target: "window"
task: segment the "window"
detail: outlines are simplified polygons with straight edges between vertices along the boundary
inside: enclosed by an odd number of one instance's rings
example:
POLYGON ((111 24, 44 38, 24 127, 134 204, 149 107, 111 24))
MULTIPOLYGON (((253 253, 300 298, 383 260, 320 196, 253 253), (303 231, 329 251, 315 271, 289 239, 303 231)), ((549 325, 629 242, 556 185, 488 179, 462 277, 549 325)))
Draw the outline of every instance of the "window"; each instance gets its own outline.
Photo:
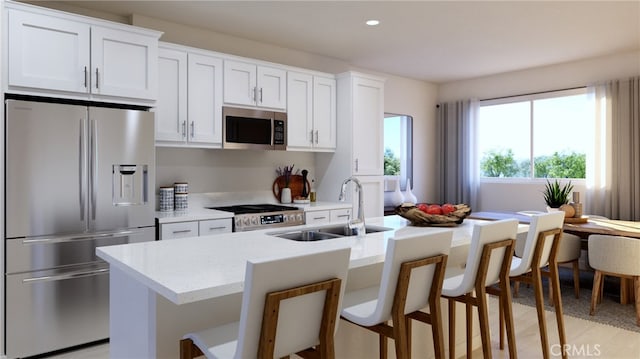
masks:
POLYGON ((585 89, 576 89, 514 98, 483 101, 480 108, 478 123, 478 143, 481 177, 534 178, 566 178, 585 179, 587 154, 593 143, 594 118, 590 109, 585 89))
POLYGON ((401 188, 403 191, 406 186, 406 180, 410 179, 412 184, 412 122, 413 118, 411 116, 386 113, 384 121, 384 176, 398 176, 400 180, 401 188))

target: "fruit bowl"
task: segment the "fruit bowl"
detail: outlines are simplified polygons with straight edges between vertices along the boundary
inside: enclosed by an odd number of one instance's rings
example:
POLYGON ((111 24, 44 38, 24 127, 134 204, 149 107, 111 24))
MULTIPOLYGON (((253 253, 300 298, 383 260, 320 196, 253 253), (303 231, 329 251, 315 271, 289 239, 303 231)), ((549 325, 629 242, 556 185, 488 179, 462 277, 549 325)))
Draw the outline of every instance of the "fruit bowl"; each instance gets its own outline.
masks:
POLYGON ((451 226, 455 226, 462 223, 465 218, 471 213, 471 208, 465 204, 461 204, 453 205, 454 209, 453 211, 446 214, 429 214, 418 208, 420 204, 404 203, 395 209, 395 213, 408 220, 415 226, 440 226, 444 227, 451 226))

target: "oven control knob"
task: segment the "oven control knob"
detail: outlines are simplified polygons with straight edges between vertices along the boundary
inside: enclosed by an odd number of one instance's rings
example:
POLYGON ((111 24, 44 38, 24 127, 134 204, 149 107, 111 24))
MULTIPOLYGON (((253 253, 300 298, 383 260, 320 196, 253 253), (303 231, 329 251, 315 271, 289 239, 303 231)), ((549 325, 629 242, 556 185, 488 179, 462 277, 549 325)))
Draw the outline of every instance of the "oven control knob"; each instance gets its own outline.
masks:
POLYGON ((300 214, 296 215, 296 217, 297 221, 301 222, 303 221, 302 214, 300 214))
POLYGON ((289 216, 285 215, 283 217, 283 222, 285 223, 289 222, 289 216))
POLYGON ((257 225, 258 223, 258 218, 256 217, 251 217, 251 224, 253 225, 257 225))
POLYGON ((243 219, 243 223, 246 227, 247 226, 250 224, 250 219, 251 218, 247 217, 243 219))
POLYGON ((241 218, 237 218, 236 217, 235 222, 236 227, 240 226, 242 225, 242 221, 241 218))

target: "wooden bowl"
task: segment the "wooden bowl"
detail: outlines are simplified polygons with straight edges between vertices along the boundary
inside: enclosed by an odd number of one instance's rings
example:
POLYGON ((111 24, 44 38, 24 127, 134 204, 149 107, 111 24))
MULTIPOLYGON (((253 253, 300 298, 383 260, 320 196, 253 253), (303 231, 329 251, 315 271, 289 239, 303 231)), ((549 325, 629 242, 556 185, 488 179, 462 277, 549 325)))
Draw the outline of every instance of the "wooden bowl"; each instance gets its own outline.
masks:
POLYGON ((455 204, 456 210, 446 215, 435 215, 426 213, 417 208, 415 204, 409 203, 404 203, 395 209, 395 213, 408 220, 415 226, 436 226, 445 227, 456 226, 462 223, 464 219, 471 213, 471 208, 465 204, 455 204))

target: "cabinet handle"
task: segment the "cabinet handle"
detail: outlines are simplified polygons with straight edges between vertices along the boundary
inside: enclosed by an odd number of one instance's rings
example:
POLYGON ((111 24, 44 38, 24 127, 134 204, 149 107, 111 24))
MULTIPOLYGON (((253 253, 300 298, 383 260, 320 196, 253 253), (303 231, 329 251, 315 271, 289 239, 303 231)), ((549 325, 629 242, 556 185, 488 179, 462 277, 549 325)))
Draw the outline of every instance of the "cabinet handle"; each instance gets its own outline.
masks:
POLYGON ((252 100, 253 102, 257 102, 257 94, 258 88, 256 87, 255 86, 252 90, 253 94, 252 96, 252 100))
POLYGON ((346 217, 350 217, 350 215, 346 214, 342 215, 339 215, 336 217, 341 218, 346 217))
POLYGON ((315 130, 315 143, 318 144, 319 132, 319 130, 315 130))
POLYGON ((310 133, 310 141, 312 145, 314 142, 314 130, 311 130, 310 133))
POLYGON ((99 70, 100 69, 96 68, 96 89, 100 88, 99 87, 99 70))
POLYGON ((188 233, 192 232, 192 230, 176 230, 178 231, 174 231, 171 233, 175 234, 188 233))
POLYGON ((260 100, 259 100, 261 104, 263 101, 263 90, 261 87, 259 91, 260 95, 260 100))
POLYGON ((215 230, 221 230, 227 228, 226 226, 220 226, 216 227, 210 227, 209 229, 210 231, 215 230))
POLYGON ((88 79, 88 75, 87 68, 85 65, 84 70, 84 87, 87 88, 88 79))
POLYGON ((191 124, 191 137, 193 140, 195 132, 194 129, 194 121, 192 121, 191 124))
POLYGON ((182 137, 185 138, 186 136, 186 120, 182 122, 182 137))
POLYGON ((324 216, 320 216, 322 217, 314 217, 313 220, 318 220, 325 219, 328 217, 324 216))
POLYGON ((355 159, 355 172, 359 172, 358 171, 359 166, 358 159, 355 159))

